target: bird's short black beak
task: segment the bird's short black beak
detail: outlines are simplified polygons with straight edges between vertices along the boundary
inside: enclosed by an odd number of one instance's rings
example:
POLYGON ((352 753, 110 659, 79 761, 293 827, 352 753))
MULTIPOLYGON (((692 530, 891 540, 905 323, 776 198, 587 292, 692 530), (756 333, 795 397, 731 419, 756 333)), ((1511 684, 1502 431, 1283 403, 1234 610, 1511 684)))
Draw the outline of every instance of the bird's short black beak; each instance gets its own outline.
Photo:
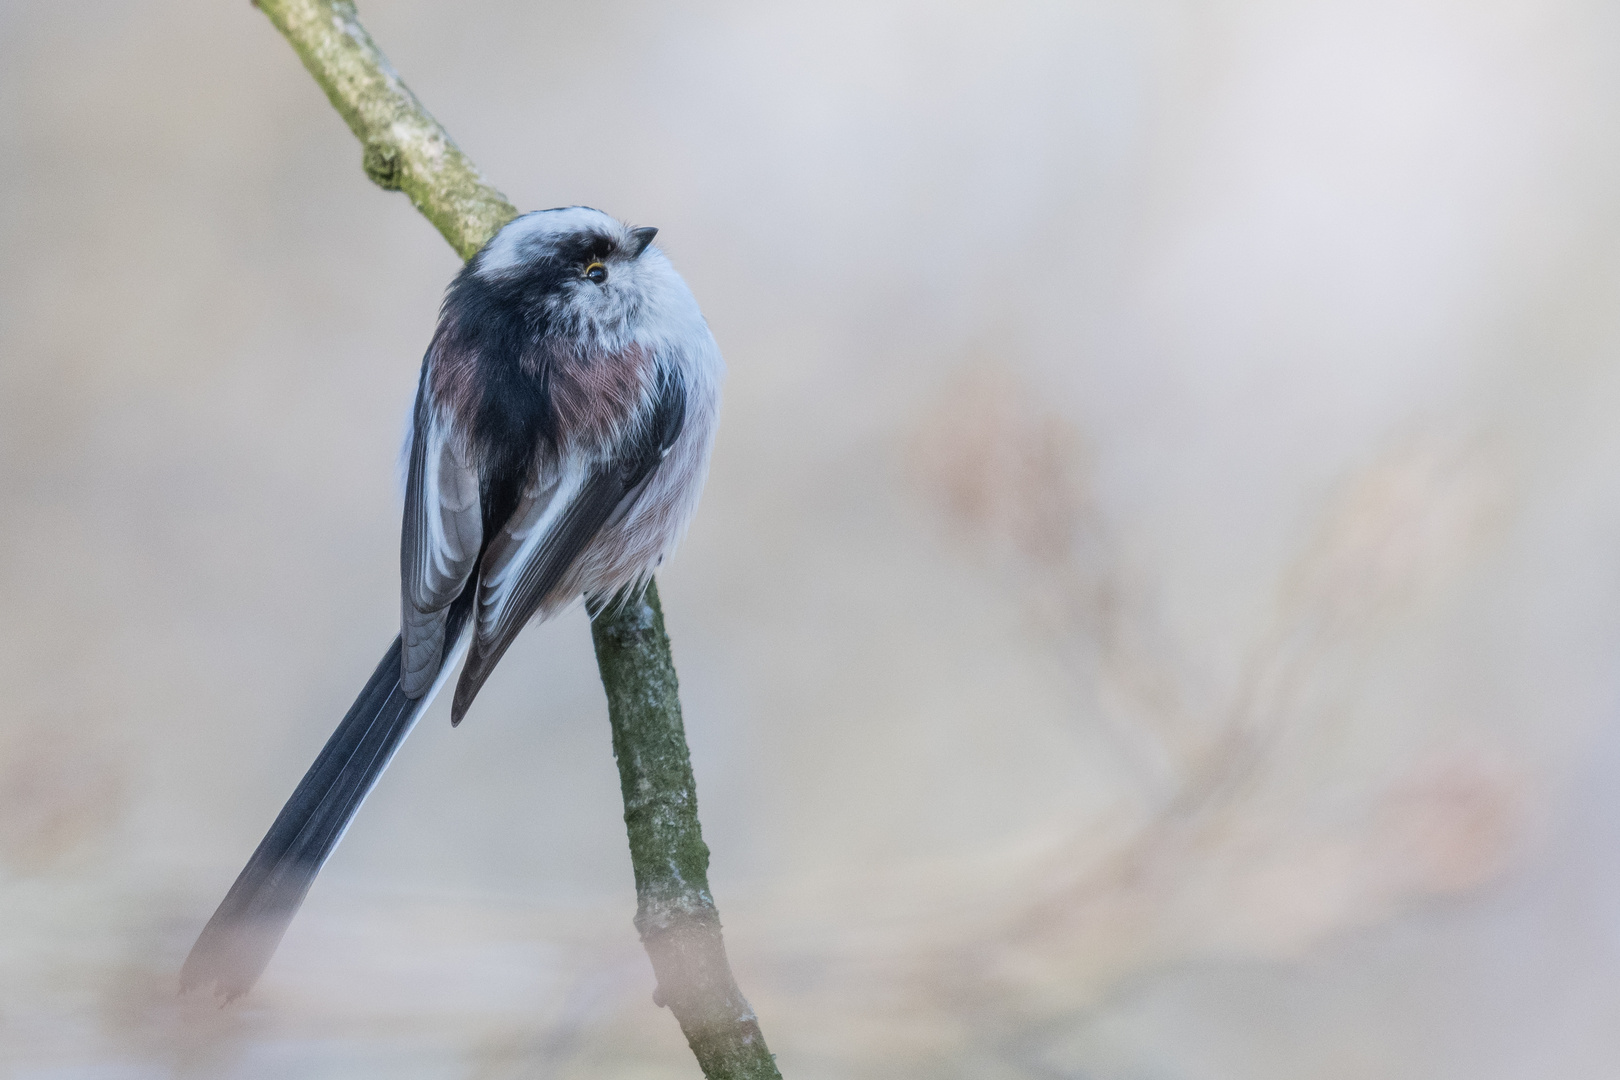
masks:
POLYGON ((632 258, 638 258, 644 251, 659 231, 656 227, 641 227, 630 230, 630 236, 632 240, 631 251, 632 258))

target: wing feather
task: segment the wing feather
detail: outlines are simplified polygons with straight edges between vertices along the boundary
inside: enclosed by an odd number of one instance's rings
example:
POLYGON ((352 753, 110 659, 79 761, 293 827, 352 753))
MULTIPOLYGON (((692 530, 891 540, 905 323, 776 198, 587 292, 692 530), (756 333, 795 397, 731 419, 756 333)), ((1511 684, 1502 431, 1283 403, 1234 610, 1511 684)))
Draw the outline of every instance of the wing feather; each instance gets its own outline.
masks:
POLYGON ((603 526, 629 509, 681 431, 685 413, 685 389, 678 377, 664 369, 650 408, 614 456, 567 470, 548 488, 526 498, 507 526, 490 542, 479 588, 475 634, 452 706, 452 723, 457 723, 517 634, 543 606, 564 599, 554 594, 603 526))
POLYGON ((443 661, 447 607, 463 591, 478 559, 483 533, 479 475, 464 442, 444 411, 433 407, 425 377, 418 397, 407 486, 401 553, 402 608, 401 688, 410 698, 418 697, 431 686, 443 661))

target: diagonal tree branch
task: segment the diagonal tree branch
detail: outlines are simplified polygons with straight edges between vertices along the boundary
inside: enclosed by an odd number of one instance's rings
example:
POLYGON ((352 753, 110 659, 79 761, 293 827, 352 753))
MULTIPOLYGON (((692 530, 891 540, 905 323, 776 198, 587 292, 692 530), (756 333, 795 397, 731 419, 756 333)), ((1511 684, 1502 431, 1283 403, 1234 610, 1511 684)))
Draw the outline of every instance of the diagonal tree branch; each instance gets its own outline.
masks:
POLYGON ((695 787, 682 721, 677 679, 655 582, 643 594, 612 605, 592 622, 593 641, 607 695, 638 897, 637 927, 658 979, 655 1002, 672 1008, 706 1076, 756 1080, 781 1080, 753 1012, 735 982, 726 957, 719 916, 706 881, 710 851, 701 837, 695 787))
MULTIPOLYGON (((701 838, 695 786, 679 703, 676 676, 655 584, 642 597, 611 605, 592 622, 593 639, 608 702, 638 896, 636 923, 659 983, 653 1000, 671 1008, 709 1080, 781 1080, 754 1014, 735 983, 725 953, 718 914, 707 883, 708 849, 701 838)), ((255 0, 285 37, 364 147, 363 169, 381 188, 404 191, 464 260, 471 257, 518 211, 478 170, 410 91, 364 29, 351 0, 255 0)))
POLYGON ((364 148, 363 166, 370 179, 387 190, 403 190, 465 261, 477 252, 518 210, 488 182, 406 86, 359 21, 351 0, 257 0, 256 4, 288 39, 305 65, 364 148))

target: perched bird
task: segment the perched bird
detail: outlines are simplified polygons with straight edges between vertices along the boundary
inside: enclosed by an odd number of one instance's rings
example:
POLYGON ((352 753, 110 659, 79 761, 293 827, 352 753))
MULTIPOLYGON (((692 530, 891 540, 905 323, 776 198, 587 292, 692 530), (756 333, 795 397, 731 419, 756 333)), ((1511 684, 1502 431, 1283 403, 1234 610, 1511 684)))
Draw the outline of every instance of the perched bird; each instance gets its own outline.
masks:
POLYGON ((411 427, 401 548, 402 618, 398 637, 279 815, 196 942, 182 970, 182 986, 212 985, 229 998, 246 992, 260 976, 314 879, 392 756, 464 654, 466 661, 455 689, 451 722, 457 724, 519 631, 531 620, 548 618, 583 595, 594 605, 643 586, 681 538, 693 514, 707 470, 725 365, 692 293, 653 241, 656 228, 631 228, 595 209, 572 207, 525 214, 509 223, 468 263, 450 285, 420 374, 411 427))

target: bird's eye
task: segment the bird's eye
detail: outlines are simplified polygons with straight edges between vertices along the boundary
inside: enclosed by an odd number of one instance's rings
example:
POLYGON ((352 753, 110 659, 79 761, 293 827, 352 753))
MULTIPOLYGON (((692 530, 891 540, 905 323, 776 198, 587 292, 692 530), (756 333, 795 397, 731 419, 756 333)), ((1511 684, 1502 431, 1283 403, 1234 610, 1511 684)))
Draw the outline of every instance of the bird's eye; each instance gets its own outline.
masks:
POLYGON ((593 262, 585 268, 583 276, 595 284, 602 285, 607 279, 607 270, 604 264, 600 262, 593 262))

